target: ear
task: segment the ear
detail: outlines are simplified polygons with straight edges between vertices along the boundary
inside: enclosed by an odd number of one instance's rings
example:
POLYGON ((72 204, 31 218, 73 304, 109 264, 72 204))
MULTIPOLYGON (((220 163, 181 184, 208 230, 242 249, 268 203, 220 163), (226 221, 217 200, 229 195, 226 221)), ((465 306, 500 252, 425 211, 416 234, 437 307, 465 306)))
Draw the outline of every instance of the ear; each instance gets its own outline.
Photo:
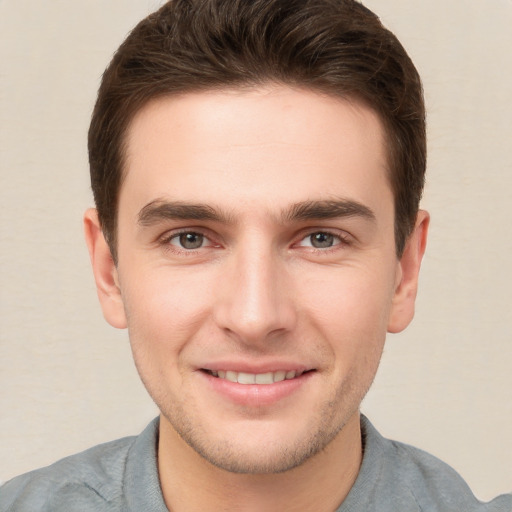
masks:
POLYGON ((418 280, 421 263, 426 247, 427 235, 430 218, 428 212, 421 210, 418 213, 415 225, 413 231, 408 239, 402 256, 398 264, 397 278, 388 327, 388 332, 392 333, 396 333, 400 332, 406 328, 414 317, 415 303, 418 285, 418 280))
POLYGON ((84 231, 94 275, 98 296, 105 319, 113 326, 121 329, 126 328, 127 325, 118 278, 117 270, 108 245, 103 234, 99 221, 96 209, 91 208, 86 211, 84 215, 84 231))

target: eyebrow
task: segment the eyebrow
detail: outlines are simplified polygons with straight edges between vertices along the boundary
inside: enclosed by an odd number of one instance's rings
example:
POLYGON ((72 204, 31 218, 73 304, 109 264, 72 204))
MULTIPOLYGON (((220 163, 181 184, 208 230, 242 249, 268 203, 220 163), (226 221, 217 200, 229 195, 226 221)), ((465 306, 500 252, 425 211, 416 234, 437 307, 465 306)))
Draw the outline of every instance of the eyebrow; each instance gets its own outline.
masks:
MULTIPOLYGON (((212 221, 227 224, 236 222, 235 216, 217 209, 205 204, 198 204, 158 199, 149 203, 141 209, 138 215, 138 223, 142 226, 147 227, 164 220, 187 220, 212 221)), ((360 217, 372 221, 376 220, 374 212, 366 206, 356 201, 343 199, 335 200, 314 200, 299 202, 292 205, 280 214, 283 223, 300 221, 332 219, 346 217, 360 217)))
POLYGON ((138 223, 143 226, 150 226, 163 220, 188 220, 213 221, 225 223, 229 223, 231 219, 231 215, 219 211, 208 205, 189 203, 177 201, 156 200, 149 203, 140 210, 138 217, 138 223))
POLYGON ((376 217, 373 211, 368 207, 356 201, 343 199, 333 200, 307 201, 294 204, 283 214, 283 221, 294 221, 317 220, 331 219, 347 217, 361 217, 371 221, 375 221, 376 217))

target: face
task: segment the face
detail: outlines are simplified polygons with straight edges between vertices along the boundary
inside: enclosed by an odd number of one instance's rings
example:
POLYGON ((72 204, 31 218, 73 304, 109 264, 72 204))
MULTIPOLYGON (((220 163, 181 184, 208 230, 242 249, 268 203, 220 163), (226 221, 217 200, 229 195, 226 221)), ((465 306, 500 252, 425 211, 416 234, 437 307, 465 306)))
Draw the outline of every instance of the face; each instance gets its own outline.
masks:
POLYGON ((387 177, 384 138, 378 116, 363 105, 300 90, 271 86, 260 89, 197 93, 154 101, 139 112, 128 131, 126 177, 120 192, 118 226, 118 268, 90 242, 99 290, 106 318, 116 327, 128 327, 135 362, 144 383, 162 413, 162 421, 208 461, 229 471, 255 473, 281 472, 303 463, 337 437, 347 423, 358 417, 358 407, 376 372, 387 330, 401 330, 410 320, 418 265, 407 263, 408 249, 400 262, 395 255, 393 197, 387 177))

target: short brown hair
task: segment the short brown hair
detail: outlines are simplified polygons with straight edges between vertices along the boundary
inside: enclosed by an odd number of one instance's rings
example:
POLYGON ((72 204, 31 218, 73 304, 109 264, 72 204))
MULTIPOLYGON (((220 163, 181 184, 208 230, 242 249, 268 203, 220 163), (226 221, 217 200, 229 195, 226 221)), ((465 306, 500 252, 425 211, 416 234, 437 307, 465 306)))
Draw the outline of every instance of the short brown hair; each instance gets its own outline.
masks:
POLYGON ((116 230, 118 199, 123 175, 126 131, 135 113, 150 100, 165 95, 258 85, 273 82, 304 88, 340 97, 363 101, 379 114, 387 136, 389 175, 395 203, 395 239, 397 256, 401 255, 415 221, 423 188, 426 163, 425 113, 421 81, 413 63, 396 37, 382 25, 377 16, 356 0, 171 0, 138 24, 118 49, 103 76, 89 131, 89 156, 92 187, 101 225, 116 262, 116 230))

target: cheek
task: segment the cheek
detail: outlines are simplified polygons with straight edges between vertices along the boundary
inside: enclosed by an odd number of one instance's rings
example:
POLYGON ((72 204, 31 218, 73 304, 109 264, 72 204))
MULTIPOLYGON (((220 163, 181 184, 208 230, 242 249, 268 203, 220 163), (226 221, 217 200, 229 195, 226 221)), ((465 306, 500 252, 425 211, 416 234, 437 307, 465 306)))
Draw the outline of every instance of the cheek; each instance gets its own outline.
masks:
POLYGON ((144 346, 158 357, 169 351, 180 352, 190 338, 197 330, 208 314, 209 306, 207 299, 209 294, 205 285, 199 278, 188 278, 175 273, 160 271, 152 273, 138 273, 137 280, 133 282, 127 281, 122 283, 122 293, 132 345, 144 346))
POLYGON ((172 276, 170 272, 149 272, 137 272, 136 281, 123 280, 121 287, 128 325, 130 343, 136 368, 148 392, 160 407, 171 402, 177 402, 175 393, 183 394, 183 386, 187 376, 187 349, 208 316, 208 305, 205 298, 209 295, 203 290, 200 294, 190 280, 172 276))
POLYGON ((321 332, 343 364, 375 354, 378 358, 385 340, 393 293, 393 286, 390 272, 367 271, 362 268, 358 268, 333 270, 328 276, 316 280, 315 286, 311 283, 303 290, 304 302, 307 306, 309 321, 313 323, 315 329, 321 332))

